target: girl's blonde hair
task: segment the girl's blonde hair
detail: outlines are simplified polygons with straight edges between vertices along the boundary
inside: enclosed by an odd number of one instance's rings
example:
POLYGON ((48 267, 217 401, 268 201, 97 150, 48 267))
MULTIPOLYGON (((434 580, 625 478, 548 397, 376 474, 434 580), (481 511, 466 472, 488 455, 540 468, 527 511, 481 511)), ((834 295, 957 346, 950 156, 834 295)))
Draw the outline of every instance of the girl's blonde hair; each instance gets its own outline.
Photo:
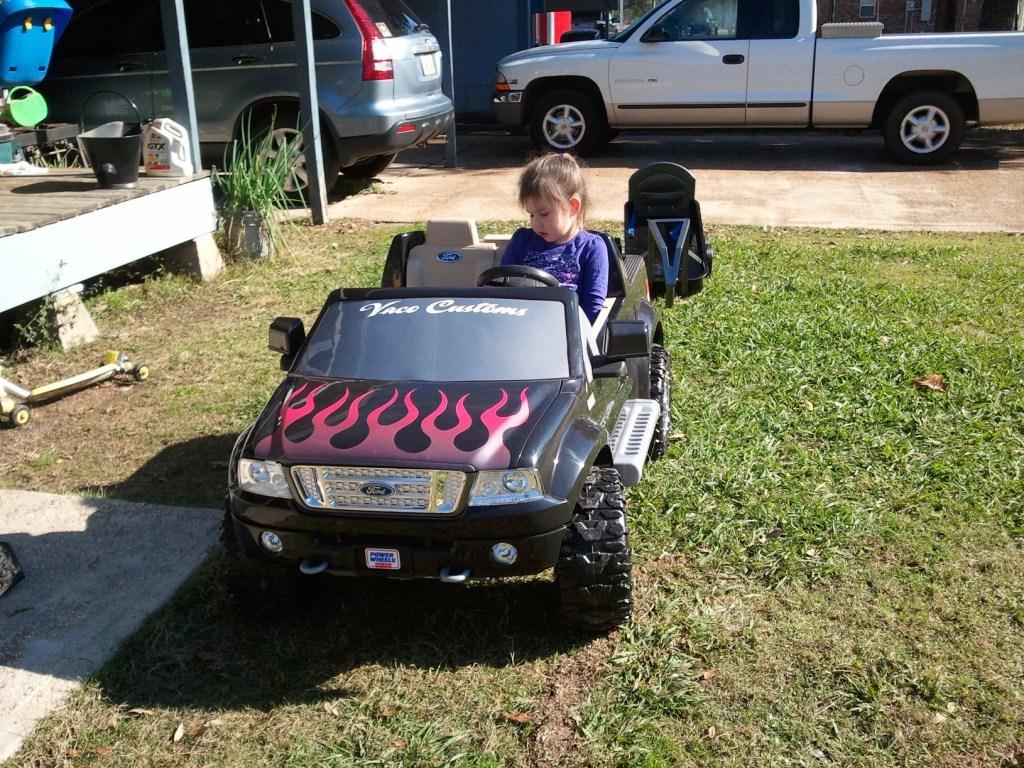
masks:
POLYGON ((568 204, 572 197, 577 197, 581 203, 577 218, 577 223, 581 229, 584 225, 587 197, 585 180, 580 165, 572 155, 551 153, 540 156, 529 163, 522 171, 519 181, 519 203, 524 206, 528 199, 536 198, 568 204))

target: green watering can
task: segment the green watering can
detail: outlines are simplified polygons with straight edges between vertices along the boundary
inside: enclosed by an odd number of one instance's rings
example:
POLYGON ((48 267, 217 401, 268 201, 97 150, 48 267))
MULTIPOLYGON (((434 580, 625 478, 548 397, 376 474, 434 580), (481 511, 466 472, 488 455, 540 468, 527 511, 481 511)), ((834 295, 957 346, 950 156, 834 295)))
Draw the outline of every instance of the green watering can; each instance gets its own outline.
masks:
POLYGON ((39 92, 28 86, 16 86, 8 89, 8 101, 0 109, 0 120, 22 127, 32 127, 43 121, 47 117, 48 110, 44 97, 39 92))

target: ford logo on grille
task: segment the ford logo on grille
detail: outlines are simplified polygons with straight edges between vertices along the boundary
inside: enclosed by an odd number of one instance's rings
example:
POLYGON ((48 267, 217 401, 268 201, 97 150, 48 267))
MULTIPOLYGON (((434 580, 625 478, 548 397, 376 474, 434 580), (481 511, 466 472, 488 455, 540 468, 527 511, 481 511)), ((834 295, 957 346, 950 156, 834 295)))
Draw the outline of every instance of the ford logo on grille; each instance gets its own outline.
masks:
POLYGON ((394 487, 388 484, 376 482, 370 482, 362 485, 359 490, 364 495, 375 497, 384 497, 392 495, 395 491, 394 487))
POLYGON ((450 263, 460 262, 463 256, 457 252, 447 251, 439 252, 436 257, 439 262, 450 263))

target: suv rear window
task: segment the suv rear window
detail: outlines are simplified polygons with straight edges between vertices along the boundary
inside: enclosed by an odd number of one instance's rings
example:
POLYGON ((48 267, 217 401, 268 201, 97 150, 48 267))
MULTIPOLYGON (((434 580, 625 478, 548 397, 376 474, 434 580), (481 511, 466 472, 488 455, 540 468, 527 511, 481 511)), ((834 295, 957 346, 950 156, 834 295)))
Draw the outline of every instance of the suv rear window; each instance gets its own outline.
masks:
POLYGON ((386 381, 505 381, 567 378, 569 374, 565 311, 562 302, 514 299, 444 298, 428 298, 336 301, 328 306, 313 330, 294 371, 299 374, 330 378, 386 381))
POLYGON ((366 11, 377 28, 386 37, 396 37, 412 34, 426 28, 402 0, 356 0, 366 11))

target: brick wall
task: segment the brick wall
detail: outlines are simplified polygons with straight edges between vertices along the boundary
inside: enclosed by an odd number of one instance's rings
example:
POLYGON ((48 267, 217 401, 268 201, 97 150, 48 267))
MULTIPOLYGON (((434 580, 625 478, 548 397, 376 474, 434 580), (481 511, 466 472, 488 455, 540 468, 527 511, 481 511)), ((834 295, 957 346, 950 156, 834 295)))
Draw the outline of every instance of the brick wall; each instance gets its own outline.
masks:
POLYGON ((886 34, 893 34, 905 32, 962 31, 973 31, 978 29, 984 0, 932 0, 931 20, 925 22, 921 20, 921 12, 924 0, 914 0, 915 10, 908 13, 906 0, 875 0, 875 16, 860 17, 861 0, 817 0, 819 23, 830 22, 882 21, 886 34))

